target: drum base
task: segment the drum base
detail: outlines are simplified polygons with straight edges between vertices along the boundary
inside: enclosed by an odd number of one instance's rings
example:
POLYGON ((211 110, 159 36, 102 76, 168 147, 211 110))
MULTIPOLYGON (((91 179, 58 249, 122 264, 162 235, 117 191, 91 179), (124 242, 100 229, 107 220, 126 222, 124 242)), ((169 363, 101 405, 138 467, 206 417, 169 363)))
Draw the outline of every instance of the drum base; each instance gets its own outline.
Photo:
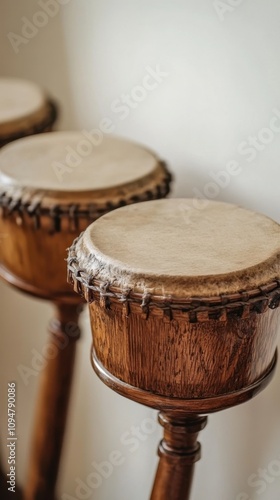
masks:
POLYGON ((97 375, 105 384, 119 394, 136 402, 164 412, 175 411, 178 415, 203 414, 207 414, 217 412, 246 402, 254 397, 268 385, 274 375, 277 363, 278 356, 277 349, 268 369, 258 381, 253 384, 238 391, 232 393, 204 399, 182 399, 165 397, 132 386, 118 379, 106 370, 97 358, 94 348, 92 350, 92 365, 97 375))
POLYGON ((15 288, 33 297, 51 301, 51 302, 55 303, 70 304, 77 305, 85 301, 80 297, 74 292, 73 293, 69 284, 69 293, 56 293, 40 288, 36 287, 33 285, 12 274, 9 270, 2 265, 0 265, 0 277, 4 282, 8 283, 15 288))

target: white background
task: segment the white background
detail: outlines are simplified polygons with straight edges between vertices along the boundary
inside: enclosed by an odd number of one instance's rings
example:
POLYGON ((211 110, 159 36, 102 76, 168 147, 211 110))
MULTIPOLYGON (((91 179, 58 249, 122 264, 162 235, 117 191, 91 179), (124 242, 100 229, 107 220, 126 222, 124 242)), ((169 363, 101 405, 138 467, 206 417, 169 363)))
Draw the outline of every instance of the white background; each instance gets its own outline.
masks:
MULTIPOLYGON (((227 187, 219 188, 216 199, 239 203, 273 217, 280 222, 279 196, 280 174, 280 132, 275 132, 269 143, 256 153, 253 162, 238 152, 239 145, 251 136, 269 137, 261 130, 268 126, 274 114, 273 109, 280 109, 280 3, 276 0, 228 0, 224 3, 235 5, 219 16, 212 0, 70 0, 26 43, 19 44, 17 55, 7 36, 10 31, 21 36, 25 17, 31 20, 41 8, 36 0, 1 0, 1 75, 28 77, 45 87, 61 104, 60 129, 93 129, 105 117, 111 117, 115 125, 114 133, 134 139, 151 147, 167 160, 176 177, 172 196, 193 196, 196 188, 202 192, 212 180, 209 173, 223 171, 230 160, 237 160, 241 170, 239 175, 232 177, 227 187), (147 72, 146 67, 156 68, 157 64, 168 75, 155 90, 147 92, 147 97, 134 108, 124 120, 110 109, 112 102, 140 85, 147 72)), ((93 469, 91 463, 107 460, 112 449, 121 451, 126 460, 87 498, 101 500, 143 500, 148 498, 156 465, 156 447, 161 434, 159 430, 148 436, 133 453, 119 441, 122 435, 154 413, 115 394, 98 381, 89 363, 90 333, 86 312, 83 317, 84 332, 79 347, 75 381, 59 486, 59 499, 67 492, 75 498, 76 477, 84 481, 93 469)), ((250 475, 270 467, 276 459, 280 466, 280 369, 267 390, 250 403, 211 417, 207 428, 201 435, 203 459, 197 466, 192 500, 278 500, 280 491, 280 469, 263 481, 265 492, 259 494, 260 486, 250 486, 247 481, 250 475)), ((18 481, 24 482, 34 402, 39 377, 31 376, 26 387, 17 372, 18 364, 31 365, 33 348, 42 353, 47 322, 51 314, 51 306, 22 295, 1 284, 1 367, 1 432, 5 434, 5 415, 6 385, 9 380, 17 380, 18 402, 18 481)))

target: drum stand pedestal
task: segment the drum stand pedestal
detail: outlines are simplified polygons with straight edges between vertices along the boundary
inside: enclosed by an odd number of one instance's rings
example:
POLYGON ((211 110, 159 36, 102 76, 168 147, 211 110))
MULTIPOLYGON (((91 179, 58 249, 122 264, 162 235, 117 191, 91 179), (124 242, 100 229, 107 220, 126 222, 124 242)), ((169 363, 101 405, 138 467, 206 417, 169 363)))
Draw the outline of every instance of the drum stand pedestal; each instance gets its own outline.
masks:
POLYGON ((200 449, 200 445, 197 441, 198 434, 207 425, 207 417, 194 416, 177 417, 167 413, 161 412, 159 415, 159 423, 164 427, 164 437, 159 446, 158 451, 160 459, 151 496, 151 500, 186 500, 190 498, 191 489, 195 463, 201 458, 200 449))
POLYGON ((36 412, 31 445, 31 455, 28 468, 26 487, 24 493, 24 500, 55 500, 55 490, 67 418, 69 398, 71 389, 74 367, 76 348, 76 342, 81 334, 78 325, 78 320, 81 309, 81 305, 73 304, 55 303, 56 314, 49 324, 49 338, 45 350, 50 354, 42 373, 36 406, 36 412))
POLYGON ((58 296, 54 296, 42 289, 39 289, 10 273, 4 266, 0 266, 0 278, 17 289, 31 296, 43 299, 53 303, 55 309, 55 313, 49 324, 49 338, 45 346, 46 358, 46 363, 41 373, 35 411, 35 419, 31 439, 31 451, 27 471, 27 482, 22 494, 23 500, 55 500, 55 491, 59 468, 65 430, 67 421, 68 407, 74 370, 76 343, 80 336, 80 330, 78 325, 79 317, 83 308, 81 298, 71 292, 58 296))
POLYGON ((235 392, 205 399, 186 400, 167 397, 151 393, 130 385, 117 378, 108 371, 98 359, 94 347, 92 353, 92 365, 99 378, 109 387, 121 395, 151 408, 160 410, 159 417, 159 423, 163 426, 164 436, 158 447, 159 462, 151 495, 149 500, 191 500, 191 489, 195 463, 201 459, 201 448, 197 440, 199 432, 205 428, 207 423, 207 416, 200 416, 224 410, 250 400, 265 388, 269 383, 274 375, 277 364, 277 350, 270 365, 270 366, 260 379, 253 384, 235 392))

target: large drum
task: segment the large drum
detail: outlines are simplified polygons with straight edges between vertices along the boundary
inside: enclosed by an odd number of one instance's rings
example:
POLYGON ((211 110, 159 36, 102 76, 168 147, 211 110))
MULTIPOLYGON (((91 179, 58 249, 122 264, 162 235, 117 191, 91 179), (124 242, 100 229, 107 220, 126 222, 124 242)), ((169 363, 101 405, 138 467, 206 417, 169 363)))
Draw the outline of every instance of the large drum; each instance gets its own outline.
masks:
POLYGON ((38 133, 46 132, 51 130, 57 118, 57 107, 54 102, 50 99, 40 87, 34 83, 26 80, 14 78, 6 78, 2 77, 0 80, 0 147, 16 139, 38 133))
POLYGON ((122 208, 104 216, 94 223, 77 239, 69 250, 68 263, 69 280, 73 283, 75 290, 83 295, 89 303, 93 340, 92 360, 95 371, 104 382, 119 393, 138 402, 162 411, 160 419, 165 428, 165 438, 159 448, 161 460, 152 496, 152 500, 180 500, 188 498, 193 464, 199 457, 199 447, 196 441, 197 432, 206 424, 205 418, 197 415, 220 410, 244 402, 259 392, 270 380, 276 365, 276 345, 280 322, 280 226, 266 217, 231 204, 209 202, 206 209, 198 210, 194 200, 173 199, 148 202, 122 208))
POLYGON ((0 247, 0 276, 18 288, 33 295, 51 300, 56 306, 56 316, 50 325, 51 337, 45 350, 57 354, 51 356, 42 375, 25 500, 53 500, 63 437, 75 355, 75 342, 80 334, 77 324, 80 310, 76 305, 82 302, 67 282, 66 249, 72 242, 91 222, 112 209, 138 202, 166 196, 169 190, 170 176, 165 166, 155 154, 136 144, 122 139, 105 137, 98 146, 78 132, 54 132, 50 134, 41 134, 16 141, 4 147, 0 154, 0 233, 2 240, 0 247))

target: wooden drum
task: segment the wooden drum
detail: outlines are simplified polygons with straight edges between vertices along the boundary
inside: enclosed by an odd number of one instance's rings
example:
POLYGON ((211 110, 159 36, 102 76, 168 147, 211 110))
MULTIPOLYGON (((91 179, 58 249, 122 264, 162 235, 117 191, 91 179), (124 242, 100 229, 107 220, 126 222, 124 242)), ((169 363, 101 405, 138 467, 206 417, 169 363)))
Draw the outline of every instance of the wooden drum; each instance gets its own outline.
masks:
POLYGON ((200 455, 200 447, 196 440, 198 432, 206 425, 206 418, 199 415, 221 410, 246 401, 258 393, 269 382, 276 365, 276 346, 280 320, 280 226, 269 218, 231 204, 212 202, 203 210, 198 210, 193 200, 172 199, 149 202, 122 208, 104 216, 90 226, 74 243, 69 252, 68 261, 69 278, 77 292, 82 293, 89 303, 93 340, 92 360, 95 371, 105 383, 119 393, 135 401, 160 410, 160 423, 165 427, 165 436, 159 447, 160 462, 151 498, 155 500, 180 500, 189 498, 193 465, 200 455))
POLYGON ((90 154, 84 158, 75 153, 76 149, 83 140, 82 134, 74 132, 56 132, 22 139, 4 147, 0 155, 0 205, 2 209, 2 216, 0 220, 0 231, 5 237, 4 244, 0 246, 1 273, 6 280, 27 291, 33 292, 38 296, 54 299, 75 300, 76 296, 66 281, 66 248, 71 245, 73 238, 86 228, 91 222, 110 210, 130 203, 167 196, 169 188, 170 176, 164 165, 156 156, 137 145, 120 139, 105 138, 100 146, 92 146, 90 154), (68 167, 75 157, 78 166, 68 167))
POLYGON ((66 249, 72 242, 91 222, 112 209, 141 201, 164 197, 168 194, 171 177, 165 166, 156 155, 140 146, 125 140, 106 137, 97 147, 79 132, 54 132, 21 139, 5 146, 0 152, 0 233, 4 241, 0 246, 0 276, 16 287, 37 297, 49 299, 56 305, 57 313, 50 326, 52 348, 58 351, 57 356, 49 360, 43 375, 39 399, 30 467, 25 498, 29 500, 36 498, 53 500, 60 455, 74 360, 75 342, 79 336, 78 321, 81 300, 67 282, 66 249), (66 347, 60 348, 57 344, 59 340, 66 347))
POLYGON ((44 92, 39 86, 32 82, 26 80, 14 78, 2 77, 0 80, 0 147, 16 139, 31 135, 38 133, 46 132, 51 130, 57 118, 57 106, 44 92))

